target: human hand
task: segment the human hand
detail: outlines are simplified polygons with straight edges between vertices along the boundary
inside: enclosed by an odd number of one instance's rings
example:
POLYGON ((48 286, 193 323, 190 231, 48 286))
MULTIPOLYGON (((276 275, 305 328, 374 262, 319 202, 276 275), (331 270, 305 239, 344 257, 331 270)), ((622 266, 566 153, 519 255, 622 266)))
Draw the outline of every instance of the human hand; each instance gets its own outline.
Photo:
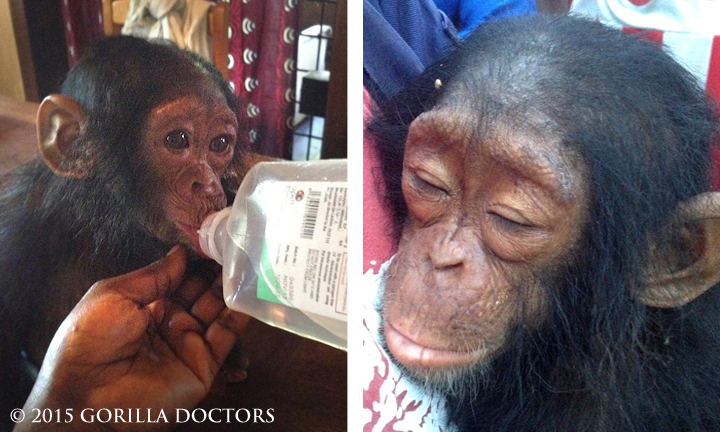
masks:
MULTIPOLYGON (((97 427, 138 430, 138 426, 159 429, 171 429, 176 408, 192 408, 206 396, 217 372, 250 318, 225 308, 219 278, 210 287, 202 278, 192 277, 184 280, 186 252, 177 246, 164 258, 140 270, 96 283, 87 293, 63 322, 53 339, 32 392, 23 410, 28 414, 33 408, 58 410, 63 414, 69 408, 75 413, 73 424, 65 424, 72 430, 97 427), (81 422, 80 413, 84 408, 115 410, 141 408, 145 416, 149 407, 154 420, 162 409, 169 422, 149 424, 117 423, 92 424, 81 422)), ((29 415, 25 422, 17 426, 15 430, 28 430, 41 425, 28 423, 29 415)), ((53 430, 58 430, 63 424, 52 423, 53 430)))

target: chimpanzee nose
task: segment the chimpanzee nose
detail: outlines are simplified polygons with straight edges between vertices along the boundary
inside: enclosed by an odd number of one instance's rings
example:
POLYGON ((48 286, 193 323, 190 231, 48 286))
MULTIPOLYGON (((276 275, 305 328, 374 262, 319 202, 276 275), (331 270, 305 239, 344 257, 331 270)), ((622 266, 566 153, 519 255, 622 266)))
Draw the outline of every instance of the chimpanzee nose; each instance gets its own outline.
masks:
POLYGON ((193 194, 197 194, 211 196, 221 194, 223 193, 221 184, 217 176, 211 167, 207 164, 200 164, 193 180, 192 187, 193 194))
POLYGON ((461 227, 455 230, 448 235, 438 239, 435 245, 430 249, 429 256, 434 270, 448 270, 456 267, 460 267, 469 257, 473 243, 470 239, 466 238, 468 233, 466 228, 461 227))
POLYGON ((431 262, 434 270, 445 270, 462 265, 463 261, 463 252, 461 247, 453 242, 439 246, 436 250, 431 251, 430 256, 431 262))

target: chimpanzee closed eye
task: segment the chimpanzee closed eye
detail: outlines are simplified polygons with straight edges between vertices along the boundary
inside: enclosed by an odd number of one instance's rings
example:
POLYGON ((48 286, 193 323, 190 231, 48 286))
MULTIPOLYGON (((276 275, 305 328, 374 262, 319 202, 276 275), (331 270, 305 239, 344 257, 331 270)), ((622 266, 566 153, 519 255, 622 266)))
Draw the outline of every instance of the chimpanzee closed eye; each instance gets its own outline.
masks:
POLYGON ((482 24, 454 53, 431 67, 394 99, 380 106, 366 132, 373 133, 383 163, 388 203, 395 213, 399 249, 381 278, 378 311, 381 344, 400 370, 430 394, 444 397, 447 425, 465 431, 720 431, 720 208, 720 193, 709 191, 710 148, 720 129, 714 111, 693 77, 658 47, 595 22, 569 17, 528 17, 482 24))

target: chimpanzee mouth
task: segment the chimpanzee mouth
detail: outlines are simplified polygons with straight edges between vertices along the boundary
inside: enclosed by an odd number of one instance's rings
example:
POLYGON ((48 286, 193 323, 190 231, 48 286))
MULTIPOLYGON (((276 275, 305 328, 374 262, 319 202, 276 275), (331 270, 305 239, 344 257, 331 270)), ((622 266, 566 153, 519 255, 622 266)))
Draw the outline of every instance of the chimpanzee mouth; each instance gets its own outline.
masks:
POLYGON ((200 229, 199 225, 195 226, 177 222, 176 224, 185 239, 186 244, 192 247, 194 251, 202 257, 208 259, 210 258, 203 251, 200 245, 198 232, 200 229))
POLYGON ((391 353, 396 360, 409 369, 416 369, 421 370, 460 367, 476 364, 487 358, 489 354, 489 350, 483 347, 476 349, 466 351, 446 349, 434 348, 423 345, 413 340, 401 333, 385 320, 383 331, 386 344, 391 353))

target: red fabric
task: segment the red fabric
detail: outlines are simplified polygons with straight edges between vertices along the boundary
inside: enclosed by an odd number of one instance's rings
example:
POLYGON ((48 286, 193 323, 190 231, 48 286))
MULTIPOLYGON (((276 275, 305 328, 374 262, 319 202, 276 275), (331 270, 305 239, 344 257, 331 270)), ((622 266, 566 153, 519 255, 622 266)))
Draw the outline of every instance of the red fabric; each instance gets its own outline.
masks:
POLYGON ((93 41, 103 37, 104 33, 102 23, 102 4, 101 0, 63 0, 62 5, 62 10, 68 53, 68 63, 71 68, 76 64, 86 45, 93 41))
POLYGON ((715 100, 720 102, 720 36, 715 36, 713 39, 713 45, 711 55, 709 70, 706 87, 709 96, 715 100))
POLYGON ((640 34, 643 39, 660 44, 663 42, 663 31, 641 29, 626 27, 622 27, 623 32, 630 34, 640 34))
MULTIPOLYGON (((713 40, 713 45, 711 55, 708 77, 707 76, 706 90, 710 98, 720 104, 720 36, 715 36, 713 40)), ((711 152, 714 168, 711 173, 711 181, 714 190, 720 190, 720 143, 711 149, 711 152)))
MULTIPOLYGON (((394 254, 394 248, 391 231, 391 216, 389 211, 382 201, 383 189, 380 174, 380 166, 376 152, 368 135, 364 133, 363 142, 363 225, 364 232, 363 239, 363 274, 369 270, 377 274, 381 265, 394 254)), ((368 92, 363 88, 364 118, 366 122, 370 119, 370 108, 373 102, 368 92)))
POLYGON ((297 1, 243 1, 230 2, 230 22, 231 34, 229 46, 230 55, 229 80, 241 99, 239 117, 245 130, 241 140, 260 153, 272 156, 289 158, 291 154, 291 145, 293 136, 292 119, 294 112, 295 64, 295 50, 298 21, 298 12, 297 1))

